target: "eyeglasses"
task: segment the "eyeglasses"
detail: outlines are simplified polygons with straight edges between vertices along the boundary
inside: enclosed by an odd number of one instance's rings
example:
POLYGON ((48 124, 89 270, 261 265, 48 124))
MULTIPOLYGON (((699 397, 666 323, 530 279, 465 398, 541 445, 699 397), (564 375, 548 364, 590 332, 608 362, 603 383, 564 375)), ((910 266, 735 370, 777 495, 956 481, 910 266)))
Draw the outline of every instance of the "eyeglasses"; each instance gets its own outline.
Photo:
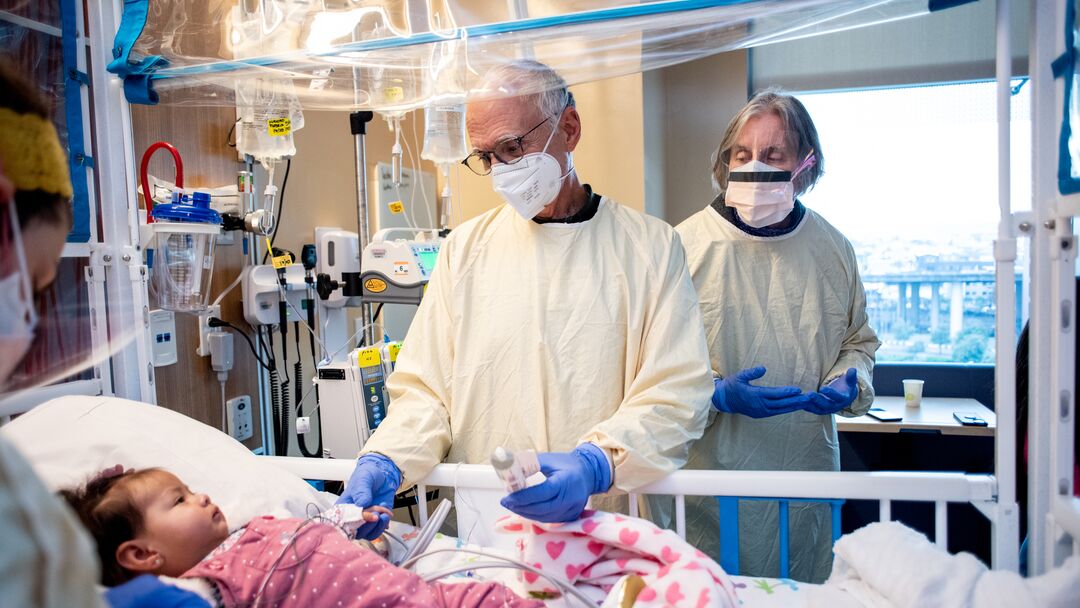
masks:
POLYGON ((460 162, 479 176, 485 176, 491 173, 492 155, 499 162, 505 164, 513 164, 521 160, 524 155, 524 140, 534 131, 549 121, 552 117, 546 117, 545 119, 522 135, 518 137, 506 139, 497 143, 493 151, 475 151, 460 162))

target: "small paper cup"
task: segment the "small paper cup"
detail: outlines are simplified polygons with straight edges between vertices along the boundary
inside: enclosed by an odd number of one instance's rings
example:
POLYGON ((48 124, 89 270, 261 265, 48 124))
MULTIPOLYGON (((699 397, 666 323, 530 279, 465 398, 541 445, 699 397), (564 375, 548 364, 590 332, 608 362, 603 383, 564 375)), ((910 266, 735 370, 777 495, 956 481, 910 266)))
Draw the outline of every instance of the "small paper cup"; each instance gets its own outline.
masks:
POLYGON ((904 390, 904 399, 906 407, 919 407, 921 403, 924 381, 917 379, 905 379, 902 381, 904 390))

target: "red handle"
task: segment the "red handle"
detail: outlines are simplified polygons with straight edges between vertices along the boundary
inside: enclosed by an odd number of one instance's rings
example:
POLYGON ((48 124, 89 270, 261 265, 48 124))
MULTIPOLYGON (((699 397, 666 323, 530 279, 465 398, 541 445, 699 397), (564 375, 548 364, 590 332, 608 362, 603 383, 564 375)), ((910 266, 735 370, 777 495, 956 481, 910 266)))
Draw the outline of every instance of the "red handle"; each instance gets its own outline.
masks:
POLYGON ((147 171, 150 158, 158 149, 164 149, 168 150, 174 159, 175 171, 175 185, 179 188, 183 188, 183 163, 179 152, 176 147, 167 142, 159 141, 149 146, 144 153, 141 160, 140 175, 140 181, 142 186, 147 216, 147 223, 153 223, 152 210, 153 206, 153 202, 147 175, 147 171))

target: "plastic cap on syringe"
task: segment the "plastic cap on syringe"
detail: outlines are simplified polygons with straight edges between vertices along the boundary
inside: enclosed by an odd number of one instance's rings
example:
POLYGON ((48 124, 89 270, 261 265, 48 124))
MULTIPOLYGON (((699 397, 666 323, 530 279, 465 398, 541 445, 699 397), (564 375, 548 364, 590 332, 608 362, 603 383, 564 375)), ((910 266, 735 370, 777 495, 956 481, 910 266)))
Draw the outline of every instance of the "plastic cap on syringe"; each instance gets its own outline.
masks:
POLYGON ((506 470, 511 468, 514 463, 514 457, 512 453, 500 446, 495 449, 490 458, 491 463, 494 468, 498 470, 506 470))

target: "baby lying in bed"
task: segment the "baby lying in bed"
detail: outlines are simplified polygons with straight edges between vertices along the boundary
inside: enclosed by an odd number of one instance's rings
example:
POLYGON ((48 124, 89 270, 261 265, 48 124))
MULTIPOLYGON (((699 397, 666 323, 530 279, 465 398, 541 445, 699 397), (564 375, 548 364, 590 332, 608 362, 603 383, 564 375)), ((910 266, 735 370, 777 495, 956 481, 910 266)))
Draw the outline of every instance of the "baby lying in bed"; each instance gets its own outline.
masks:
POLYGON ((498 583, 428 584, 411 572, 396 567, 352 540, 356 528, 379 515, 350 505, 339 505, 309 519, 256 518, 230 535, 224 515, 206 494, 193 494, 178 478, 160 468, 123 472, 119 466, 101 473, 83 487, 61 493, 96 539, 102 566, 102 583, 111 587, 144 573, 176 578, 168 581, 195 591, 216 606, 435 606, 456 607, 505 606, 532 608, 543 606, 539 601, 522 599, 498 583))

